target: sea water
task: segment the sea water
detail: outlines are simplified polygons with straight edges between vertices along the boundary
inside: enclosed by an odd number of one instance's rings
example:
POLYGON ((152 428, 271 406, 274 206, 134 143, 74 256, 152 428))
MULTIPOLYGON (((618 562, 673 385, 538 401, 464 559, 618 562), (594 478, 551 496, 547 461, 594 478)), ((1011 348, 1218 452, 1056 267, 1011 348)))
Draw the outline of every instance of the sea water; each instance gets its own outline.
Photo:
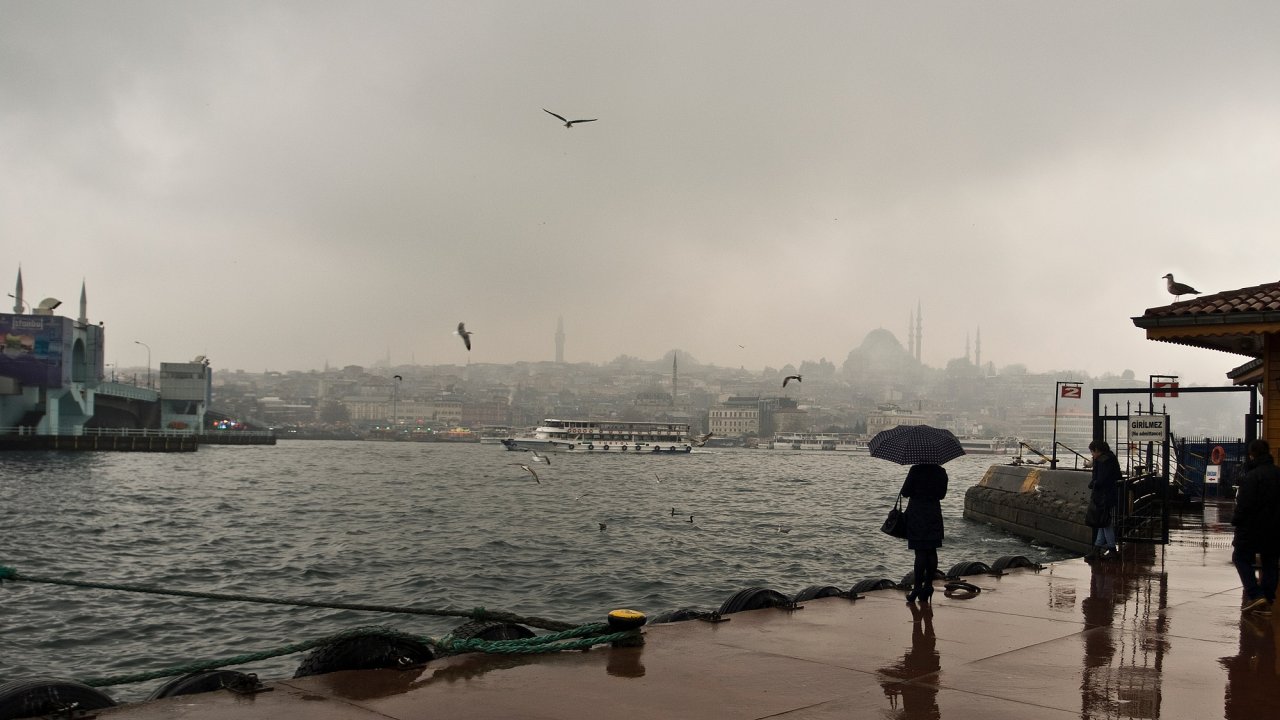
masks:
MULTIPOLYGON (((847 589, 869 577, 899 580, 913 567, 905 542, 878 532, 907 469, 861 453, 728 449, 662 456, 553 454, 548 464, 495 445, 391 442, 281 441, 277 446, 205 446, 195 453, 0 453, 0 563, 26 575, 193 591, 464 611, 479 607, 576 623, 601 622, 610 609, 629 608, 653 614, 684 608, 714 610, 739 590, 760 585, 790 595, 814 584, 847 589)), ((417 635, 441 636, 466 619, 282 606, 165 596, 17 581, 0 584, 0 681, 38 677, 85 678, 153 670, 288 645, 363 625, 382 624, 417 635)), ((943 571, 958 562, 1021 555, 1044 563, 1070 555, 962 518, 964 493, 999 456, 965 456, 947 463, 951 489, 942 504, 947 537, 939 553, 943 571)), ((289 655, 233 668, 268 679, 292 676, 301 656, 289 655)), ((105 688, 118 701, 139 700, 164 680, 105 688)))

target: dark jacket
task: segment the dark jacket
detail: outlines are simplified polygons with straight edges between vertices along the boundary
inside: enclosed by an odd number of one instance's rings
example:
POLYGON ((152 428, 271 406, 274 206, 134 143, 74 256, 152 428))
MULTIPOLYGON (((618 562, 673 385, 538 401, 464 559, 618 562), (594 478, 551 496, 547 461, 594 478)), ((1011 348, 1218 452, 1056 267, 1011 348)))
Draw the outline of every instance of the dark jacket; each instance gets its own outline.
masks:
POLYGON ((914 549, 940 548, 944 535, 943 520, 940 501, 946 495, 948 478, 945 468, 936 464, 918 464, 911 467, 900 492, 908 501, 906 517, 908 548, 914 549))
POLYGON ((1248 550, 1280 552, 1280 470, 1269 455, 1255 459, 1255 466, 1243 476, 1239 483, 1231 523, 1235 528, 1234 546, 1248 550))
POLYGON ((1110 520, 1106 526, 1114 524, 1114 511, 1118 501, 1118 489, 1121 479, 1121 471, 1118 460, 1112 452, 1104 452, 1094 461, 1092 469, 1092 478, 1088 486, 1091 490, 1090 505, 1097 511, 1105 511, 1110 520))

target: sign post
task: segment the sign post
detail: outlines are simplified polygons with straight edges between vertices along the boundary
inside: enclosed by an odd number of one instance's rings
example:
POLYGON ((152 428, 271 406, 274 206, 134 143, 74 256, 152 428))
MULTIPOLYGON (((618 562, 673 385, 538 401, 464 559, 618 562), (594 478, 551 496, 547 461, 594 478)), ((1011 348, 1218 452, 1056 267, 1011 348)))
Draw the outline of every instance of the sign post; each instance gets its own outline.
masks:
POLYGON ((1056 381, 1052 446, 1050 464, 1050 469, 1056 469, 1057 461, 1057 427, 1059 398, 1067 398, 1080 399, 1082 395, 1082 383, 1070 381, 1056 381))

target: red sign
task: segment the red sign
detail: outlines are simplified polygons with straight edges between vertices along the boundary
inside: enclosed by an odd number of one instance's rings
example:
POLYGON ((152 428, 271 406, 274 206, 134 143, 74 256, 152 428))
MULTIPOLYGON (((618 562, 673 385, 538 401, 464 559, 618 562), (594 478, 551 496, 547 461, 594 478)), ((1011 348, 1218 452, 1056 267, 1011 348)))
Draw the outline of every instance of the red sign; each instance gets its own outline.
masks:
POLYGON ((1177 391, 1178 385, 1178 381, 1165 382, 1157 381, 1153 383, 1153 388, 1172 388, 1168 391, 1164 391, 1158 390, 1152 394, 1155 397, 1178 397, 1179 395, 1177 391))
POLYGON ((1081 398, 1082 387, 1078 385, 1063 385, 1060 389, 1060 396, 1064 398, 1081 398))

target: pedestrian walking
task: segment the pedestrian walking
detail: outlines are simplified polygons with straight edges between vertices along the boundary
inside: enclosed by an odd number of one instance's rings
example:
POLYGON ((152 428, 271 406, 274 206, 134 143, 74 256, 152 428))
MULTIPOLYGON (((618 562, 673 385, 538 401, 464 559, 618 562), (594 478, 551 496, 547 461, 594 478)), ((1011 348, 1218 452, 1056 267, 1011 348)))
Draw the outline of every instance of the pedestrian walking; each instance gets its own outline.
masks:
POLYGON ((1092 457, 1092 477, 1088 486, 1092 491, 1085 519, 1085 524, 1094 529, 1094 549, 1085 559, 1089 562, 1115 557, 1119 554, 1115 529, 1115 518, 1118 501, 1118 491, 1121 481, 1121 472, 1118 460, 1105 440, 1098 439, 1091 442, 1089 446, 1092 457))
POLYGON ((1232 560, 1240 576, 1245 597, 1242 611, 1270 615, 1275 600, 1277 581, 1280 576, 1280 469, 1275 464, 1268 441, 1261 439, 1250 442, 1248 455, 1252 467, 1239 481, 1231 523, 1235 527, 1232 560), (1259 559, 1259 568, 1255 569, 1255 557, 1259 559))

